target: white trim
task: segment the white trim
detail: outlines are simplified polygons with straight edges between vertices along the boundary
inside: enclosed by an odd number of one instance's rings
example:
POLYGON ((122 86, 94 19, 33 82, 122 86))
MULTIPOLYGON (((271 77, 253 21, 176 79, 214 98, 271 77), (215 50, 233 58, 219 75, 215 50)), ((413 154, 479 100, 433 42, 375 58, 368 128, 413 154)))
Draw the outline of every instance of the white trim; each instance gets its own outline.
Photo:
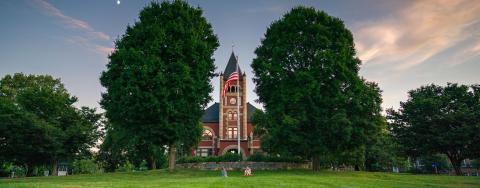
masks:
MULTIPOLYGON (((211 131, 212 135, 212 140, 215 139, 213 138, 217 136, 215 132, 212 128, 209 127, 204 125, 203 128, 204 129, 206 129, 210 131, 211 131)), ((202 137, 203 135, 203 130, 202 131, 202 137)), ((209 140, 204 140, 207 141, 211 141, 209 140)))
MULTIPOLYGON (((235 149, 235 151, 238 147, 238 145, 234 144, 230 145, 229 145, 224 148, 221 153, 223 155, 225 155, 228 150, 235 149)), ((240 146, 242 157, 243 158, 245 159, 246 158, 246 154, 244 149, 241 147, 240 146)))

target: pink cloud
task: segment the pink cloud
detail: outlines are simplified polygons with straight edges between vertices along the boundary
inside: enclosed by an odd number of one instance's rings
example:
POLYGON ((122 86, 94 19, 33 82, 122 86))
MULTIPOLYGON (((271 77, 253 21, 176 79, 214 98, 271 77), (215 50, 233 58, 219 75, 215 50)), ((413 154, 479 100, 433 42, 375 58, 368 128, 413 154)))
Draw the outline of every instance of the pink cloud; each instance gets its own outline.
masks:
POLYGON ((85 32, 90 36, 98 39, 105 40, 110 40, 110 36, 102 32, 96 31, 86 22, 82 20, 71 17, 66 15, 60 10, 55 7, 51 4, 43 0, 33 0, 34 5, 38 8, 40 8, 43 12, 47 14, 55 17, 59 19, 63 22, 65 27, 83 30, 85 32))
POLYGON ((113 48, 107 46, 99 45, 97 40, 108 41, 112 38, 103 32, 97 31, 86 22, 82 20, 71 17, 66 15, 60 10, 55 7, 51 4, 43 0, 34 0, 33 2, 36 7, 46 14, 58 18, 62 22, 64 27, 69 28, 77 29, 84 32, 84 36, 73 36, 67 39, 66 38, 67 42, 78 45, 89 50, 102 55, 106 56, 110 54, 113 50, 113 48))
MULTIPOLYGON (((454 47, 459 47, 460 43, 471 40, 476 40, 480 42, 479 37, 474 37, 473 33, 480 32, 480 28, 475 25, 480 23, 480 2, 461 0, 457 1, 441 0, 437 1, 414 1, 406 7, 394 12, 389 16, 372 21, 358 24, 353 30, 359 58, 366 64, 385 64, 390 66, 395 70, 406 70, 422 64, 430 59, 434 56, 454 47)), ((457 50, 457 53, 462 53, 466 50, 457 50)), ((467 46, 460 46, 460 48, 467 48, 467 46)), ((458 64, 463 62, 456 62, 458 64)), ((459 61, 463 59, 457 59, 459 61)))
POLYGON ((108 56, 112 51, 113 53, 114 48, 106 46, 94 44, 90 42, 90 40, 84 37, 80 36, 72 36, 74 37, 67 38, 66 41, 70 43, 78 45, 84 48, 101 55, 108 56))
POLYGON ((103 46, 99 45, 96 45, 95 48, 96 50, 95 51, 102 54, 103 55, 109 55, 112 51, 113 53, 114 48, 110 47, 103 46))

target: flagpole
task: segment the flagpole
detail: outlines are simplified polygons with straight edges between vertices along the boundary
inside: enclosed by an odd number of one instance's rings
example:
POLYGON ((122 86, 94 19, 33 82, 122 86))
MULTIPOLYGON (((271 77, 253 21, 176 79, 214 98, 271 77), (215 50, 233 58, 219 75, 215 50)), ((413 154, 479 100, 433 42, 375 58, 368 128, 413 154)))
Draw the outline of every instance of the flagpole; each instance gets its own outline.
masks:
POLYGON ((237 78, 237 142, 238 146, 237 151, 238 149, 238 154, 241 155, 240 150, 241 152, 240 141, 240 94, 239 96, 240 91, 239 82, 240 76, 238 60, 238 56, 237 59, 237 63, 236 70, 238 75, 237 78))

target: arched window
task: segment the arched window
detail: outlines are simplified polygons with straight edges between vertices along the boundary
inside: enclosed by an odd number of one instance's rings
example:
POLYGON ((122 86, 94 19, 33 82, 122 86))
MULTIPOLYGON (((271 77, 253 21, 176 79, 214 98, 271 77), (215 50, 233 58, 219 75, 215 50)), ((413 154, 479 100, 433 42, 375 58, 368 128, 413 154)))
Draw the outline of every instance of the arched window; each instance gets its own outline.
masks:
POLYGON ((233 113, 233 120, 237 120, 238 116, 237 112, 235 110, 233 113))
POLYGON ((228 114, 228 120, 237 120, 238 115, 236 111, 229 111, 228 114))
POLYGON ((212 131, 208 130, 209 129, 204 129, 202 135, 202 140, 213 140, 213 135, 212 131))
POLYGON ((228 88, 228 92, 235 93, 239 91, 239 89, 236 85, 232 85, 228 88))

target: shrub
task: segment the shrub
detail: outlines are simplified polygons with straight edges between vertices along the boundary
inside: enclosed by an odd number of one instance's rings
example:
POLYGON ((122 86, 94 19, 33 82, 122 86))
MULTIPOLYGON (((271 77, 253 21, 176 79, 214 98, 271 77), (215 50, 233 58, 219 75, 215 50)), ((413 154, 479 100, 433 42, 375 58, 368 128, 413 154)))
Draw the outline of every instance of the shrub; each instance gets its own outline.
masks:
POLYGON ((202 157, 194 156, 186 156, 181 158, 176 162, 179 163, 193 163, 204 162, 204 159, 202 157))
POLYGON ((260 153, 255 153, 251 155, 247 160, 247 161, 258 162, 263 162, 267 161, 266 156, 260 153))
POLYGON ((480 169, 480 157, 479 159, 473 160, 472 163, 471 162, 473 168, 480 169))
POLYGON ((90 174, 101 173, 102 171, 99 167, 95 162, 94 160, 90 159, 83 159, 79 160, 75 160, 72 164, 72 173, 75 174, 90 174))
POLYGON ((21 166, 14 165, 10 163, 8 163, 3 165, 2 165, 1 169, 2 169, 1 173, 3 177, 4 176, 10 177, 12 174, 13 171, 15 176, 16 177, 25 177, 27 172, 27 169, 25 167, 21 166))
POLYGON ((216 156, 211 156, 203 158, 203 161, 206 162, 220 162, 220 158, 216 156))
POLYGON ((212 156, 206 157, 192 156, 188 156, 180 158, 177 162, 178 163, 191 163, 210 162, 232 162, 241 161, 242 159, 242 157, 240 155, 232 153, 226 153, 225 155, 221 156, 212 156))
MULTIPOLYGON (((44 176, 44 171, 48 171, 50 172, 49 168, 47 167, 49 166, 43 165, 39 166, 35 166, 32 171, 33 175, 36 176, 44 176)), ((50 173, 49 175, 51 175, 50 173)))
POLYGON ((233 162, 242 161, 242 156, 238 154, 232 153, 227 152, 227 153, 219 157, 218 161, 221 162, 233 162))
POLYGON ((258 162, 287 162, 298 163, 303 161, 302 158, 298 157, 290 156, 280 156, 266 155, 259 153, 253 153, 247 160, 247 161, 258 162))
POLYGON ((144 171, 148 170, 148 163, 144 160, 143 159, 138 168, 138 171, 144 171))
POLYGON ((132 172, 134 169, 134 165, 127 161, 127 162, 120 166, 115 170, 118 172, 132 172))
MULTIPOLYGON (((188 156, 180 158, 180 159, 176 162, 180 164, 183 163, 189 163, 210 162, 232 162, 243 161, 242 156, 234 153, 226 153, 225 155, 221 156, 200 157, 198 156, 188 156)), ((247 161, 258 162, 289 162, 296 163, 303 162, 302 158, 298 157, 288 156, 278 156, 266 155, 259 153, 253 153, 247 160, 247 161)))

